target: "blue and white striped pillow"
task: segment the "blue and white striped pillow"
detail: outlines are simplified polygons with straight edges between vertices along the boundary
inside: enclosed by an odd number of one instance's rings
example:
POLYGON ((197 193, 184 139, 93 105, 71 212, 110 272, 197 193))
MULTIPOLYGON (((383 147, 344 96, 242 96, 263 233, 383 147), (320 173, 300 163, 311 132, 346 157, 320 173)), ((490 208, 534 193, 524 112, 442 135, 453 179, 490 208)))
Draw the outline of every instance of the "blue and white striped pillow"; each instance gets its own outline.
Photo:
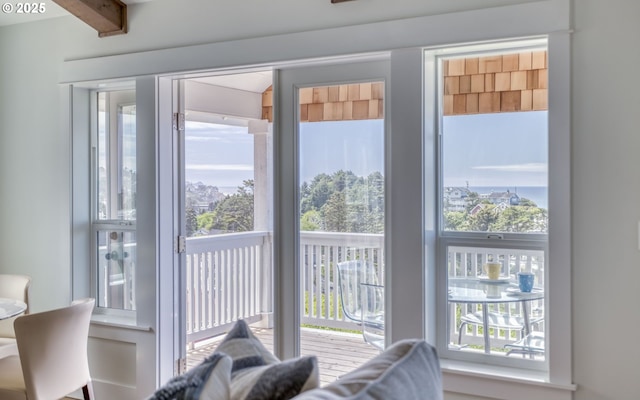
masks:
POLYGON ((319 386, 319 374, 316 356, 301 357, 296 359, 281 361, 270 352, 251 331, 245 321, 239 320, 218 347, 215 353, 223 353, 231 357, 233 362, 231 374, 231 400, 288 400, 305 391, 319 386))

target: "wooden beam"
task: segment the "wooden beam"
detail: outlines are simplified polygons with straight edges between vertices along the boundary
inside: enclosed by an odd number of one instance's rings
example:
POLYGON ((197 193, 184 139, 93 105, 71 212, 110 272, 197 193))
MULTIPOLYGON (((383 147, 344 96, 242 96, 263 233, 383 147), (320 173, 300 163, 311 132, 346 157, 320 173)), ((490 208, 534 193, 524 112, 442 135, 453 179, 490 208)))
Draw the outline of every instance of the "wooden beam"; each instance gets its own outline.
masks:
POLYGON ((103 37, 127 33, 128 29, 127 24, 127 6, 119 0, 52 0, 56 3, 98 31, 99 37, 103 37))

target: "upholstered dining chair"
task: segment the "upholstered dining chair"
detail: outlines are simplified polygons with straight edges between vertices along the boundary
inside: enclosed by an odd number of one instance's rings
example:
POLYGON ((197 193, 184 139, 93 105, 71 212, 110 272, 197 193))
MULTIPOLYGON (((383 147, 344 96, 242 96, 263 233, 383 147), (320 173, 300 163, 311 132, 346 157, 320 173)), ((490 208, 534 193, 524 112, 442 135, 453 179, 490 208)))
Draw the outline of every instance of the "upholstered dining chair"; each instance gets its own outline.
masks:
MULTIPOLYGON (((26 314, 29 310, 29 291, 31 280, 30 276, 13 274, 0 274, 0 298, 8 298, 23 301, 27 306, 26 314)), ((0 358, 12 355, 17 355, 18 353, 13 325, 14 321, 17 317, 0 320, 0 358)))
POLYGON ((68 307, 21 316, 16 319, 14 324, 19 356, 11 356, 0 359, 0 400, 49 400, 62 398, 81 388, 85 400, 94 399, 88 363, 87 347, 90 319, 95 299, 83 299, 74 302, 68 307))

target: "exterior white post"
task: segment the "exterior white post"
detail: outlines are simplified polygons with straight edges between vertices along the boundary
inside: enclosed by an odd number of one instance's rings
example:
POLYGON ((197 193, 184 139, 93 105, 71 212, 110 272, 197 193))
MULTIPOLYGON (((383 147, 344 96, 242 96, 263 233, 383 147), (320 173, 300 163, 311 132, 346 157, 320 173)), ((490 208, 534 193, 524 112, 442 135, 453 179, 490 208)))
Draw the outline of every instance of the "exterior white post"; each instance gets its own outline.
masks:
POLYGON ((254 135, 254 230, 270 232, 262 248, 263 248, 260 271, 261 278, 259 291, 261 312, 263 316, 262 322, 265 328, 273 328, 273 272, 272 249, 273 213, 273 189, 272 124, 265 120, 249 120, 248 133, 254 135))

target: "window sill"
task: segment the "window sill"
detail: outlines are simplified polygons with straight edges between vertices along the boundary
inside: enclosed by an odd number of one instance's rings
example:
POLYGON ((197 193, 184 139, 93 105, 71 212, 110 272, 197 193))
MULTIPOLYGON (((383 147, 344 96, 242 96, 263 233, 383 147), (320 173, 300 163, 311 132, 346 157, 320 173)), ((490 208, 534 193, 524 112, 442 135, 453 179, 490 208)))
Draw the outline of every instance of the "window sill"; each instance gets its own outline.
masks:
POLYGON ((505 400, 517 398, 521 400, 538 400, 543 398, 547 400, 572 400, 573 393, 576 389, 576 385, 571 383, 558 383, 549 381, 547 372, 527 370, 448 360, 441 360, 444 391, 453 392, 505 400))
POLYGON ((135 316, 123 316, 117 315, 97 314, 93 314, 91 320, 91 325, 99 325, 109 327, 120 328, 139 331, 151 331, 151 327, 147 326, 142 326, 137 324, 135 316))

